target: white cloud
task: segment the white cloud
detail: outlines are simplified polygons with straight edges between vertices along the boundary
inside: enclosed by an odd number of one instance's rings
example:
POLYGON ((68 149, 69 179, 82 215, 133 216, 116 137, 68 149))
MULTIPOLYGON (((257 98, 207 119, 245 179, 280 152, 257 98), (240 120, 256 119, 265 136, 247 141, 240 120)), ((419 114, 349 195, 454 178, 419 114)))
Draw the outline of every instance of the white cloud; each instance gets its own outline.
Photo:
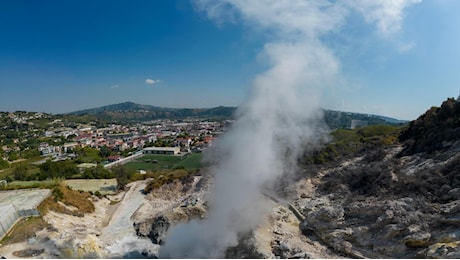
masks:
POLYGON ((109 88, 114 89, 119 88, 119 85, 117 84, 113 85, 109 88))
POLYGON ((156 80, 148 78, 145 80, 145 82, 146 84, 153 85, 158 83, 162 81, 160 80, 156 80))
POLYGON ((385 38, 389 38, 393 37, 396 33, 400 32, 402 27, 402 22, 404 18, 404 9, 410 6, 421 2, 421 0, 349 0, 348 3, 351 7, 359 11, 364 17, 367 22, 375 24, 377 31, 381 37, 385 38))
POLYGON ((402 43, 398 46, 398 50, 400 53, 404 53, 409 51, 414 48, 416 44, 412 41, 411 42, 403 43, 402 43))
POLYGON ((283 37, 296 38, 301 34, 311 36, 315 36, 319 33, 325 33, 335 28, 343 22, 344 14, 348 12, 342 5, 332 4, 326 1, 304 1, 300 0, 284 1, 275 0, 259 1, 229 0, 218 1, 208 0, 197 0, 195 2, 198 9, 206 13, 209 18, 221 23, 229 20, 233 22, 236 16, 246 23, 257 28, 274 32, 283 37))

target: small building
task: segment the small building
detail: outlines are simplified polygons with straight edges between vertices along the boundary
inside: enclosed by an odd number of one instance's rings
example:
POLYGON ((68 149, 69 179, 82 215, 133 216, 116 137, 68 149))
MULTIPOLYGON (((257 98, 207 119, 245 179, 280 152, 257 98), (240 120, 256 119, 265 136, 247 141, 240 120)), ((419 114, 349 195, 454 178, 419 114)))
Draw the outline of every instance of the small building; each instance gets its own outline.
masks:
POLYGON ((110 156, 108 157, 108 161, 111 162, 119 161, 122 157, 117 155, 115 156, 110 156))
POLYGON ((180 148, 178 147, 148 147, 144 149, 143 150, 143 154, 154 154, 171 155, 176 155, 180 153, 180 148))

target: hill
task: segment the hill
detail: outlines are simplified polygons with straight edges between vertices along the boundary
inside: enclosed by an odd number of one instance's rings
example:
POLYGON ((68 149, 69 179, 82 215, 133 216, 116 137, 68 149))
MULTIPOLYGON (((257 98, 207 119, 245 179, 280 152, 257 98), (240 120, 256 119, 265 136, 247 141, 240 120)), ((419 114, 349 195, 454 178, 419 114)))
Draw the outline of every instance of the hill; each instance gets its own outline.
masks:
MULTIPOLYGON (((226 107, 222 106, 211 108, 168 108, 137 104, 132 102, 121 103, 78 111, 70 113, 76 115, 93 115, 101 119, 112 121, 124 122, 141 121, 146 121, 160 119, 173 119, 196 118, 227 119, 232 119, 237 107, 226 107)), ((386 124, 401 124, 406 122, 397 119, 375 115, 345 112, 329 110, 323 110, 325 116, 324 119, 327 125, 332 129, 339 128, 346 128, 351 126, 352 120, 364 121, 369 125, 386 124)))
POLYGON ((167 108, 148 105, 142 105, 131 102, 122 103, 104 106, 101 107, 83 110, 70 113, 71 114, 82 115, 86 114, 95 115, 100 118, 115 121, 145 121, 159 119, 172 119, 195 118, 211 118, 215 119, 224 118, 231 118, 236 108, 232 107, 227 107, 221 106, 213 108, 167 108))

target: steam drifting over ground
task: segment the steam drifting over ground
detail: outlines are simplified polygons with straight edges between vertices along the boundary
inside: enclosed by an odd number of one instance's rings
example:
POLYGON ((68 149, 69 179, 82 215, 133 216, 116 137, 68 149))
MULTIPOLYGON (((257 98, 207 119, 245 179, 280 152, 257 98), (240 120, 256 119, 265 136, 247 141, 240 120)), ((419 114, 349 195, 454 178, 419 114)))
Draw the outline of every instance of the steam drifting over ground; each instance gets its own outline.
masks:
POLYGON ((367 22, 376 24, 378 32, 386 39, 399 31, 403 8, 419 1, 369 1, 365 0, 335 1, 276 1, 203 0, 195 2, 197 9, 206 13, 208 17, 220 23, 228 21, 240 21, 262 33, 266 33, 271 41, 266 44, 261 55, 270 67, 267 71, 257 76, 254 81, 252 94, 247 103, 238 110, 238 118, 231 130, 221 137, 209 155, 215 180, 208 218, 177 225, 169 230, 165 244, 160 251, 160 257, 185 258, 220 258, 225 256, 225 252, 228 247, 238 245, 238 234, 252 230, 267 211, 267 206, 260 202, 261 191, 272 185, 281 176, 291 173, 296 170, 296 159, 304 150, 312 147, 325 139, 325 132, 321 125, 318 107, 322 86, 339 74, 340 65, 332 50, 328 49, 321 41, 321 36, 339 32, 345 21, 346 16, 353 10, 363 14, 367 22))

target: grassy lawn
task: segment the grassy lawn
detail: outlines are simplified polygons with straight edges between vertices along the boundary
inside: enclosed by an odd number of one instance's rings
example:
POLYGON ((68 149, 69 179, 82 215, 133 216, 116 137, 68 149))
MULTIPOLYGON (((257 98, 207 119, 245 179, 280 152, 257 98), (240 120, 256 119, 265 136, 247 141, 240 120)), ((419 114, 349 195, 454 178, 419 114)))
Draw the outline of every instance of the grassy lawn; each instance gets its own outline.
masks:
POLYGON ((125 166, 129 169, 139 170, 154 171, 165 169, 183 168, 188 169, 197 169, 202 167, 201 161, 202 157, 202 153, 193 153, 183 157, 179 156, 157 155, 146 155, 137 159, 137 160, 126 164, 125 166))
POLYGON ((193 153, 183 160, 182 160, 174 167, 183 167, 186 169, 197 169, 202 167, 203 166, 201 160, 202 162, 202 153, 193 153))

